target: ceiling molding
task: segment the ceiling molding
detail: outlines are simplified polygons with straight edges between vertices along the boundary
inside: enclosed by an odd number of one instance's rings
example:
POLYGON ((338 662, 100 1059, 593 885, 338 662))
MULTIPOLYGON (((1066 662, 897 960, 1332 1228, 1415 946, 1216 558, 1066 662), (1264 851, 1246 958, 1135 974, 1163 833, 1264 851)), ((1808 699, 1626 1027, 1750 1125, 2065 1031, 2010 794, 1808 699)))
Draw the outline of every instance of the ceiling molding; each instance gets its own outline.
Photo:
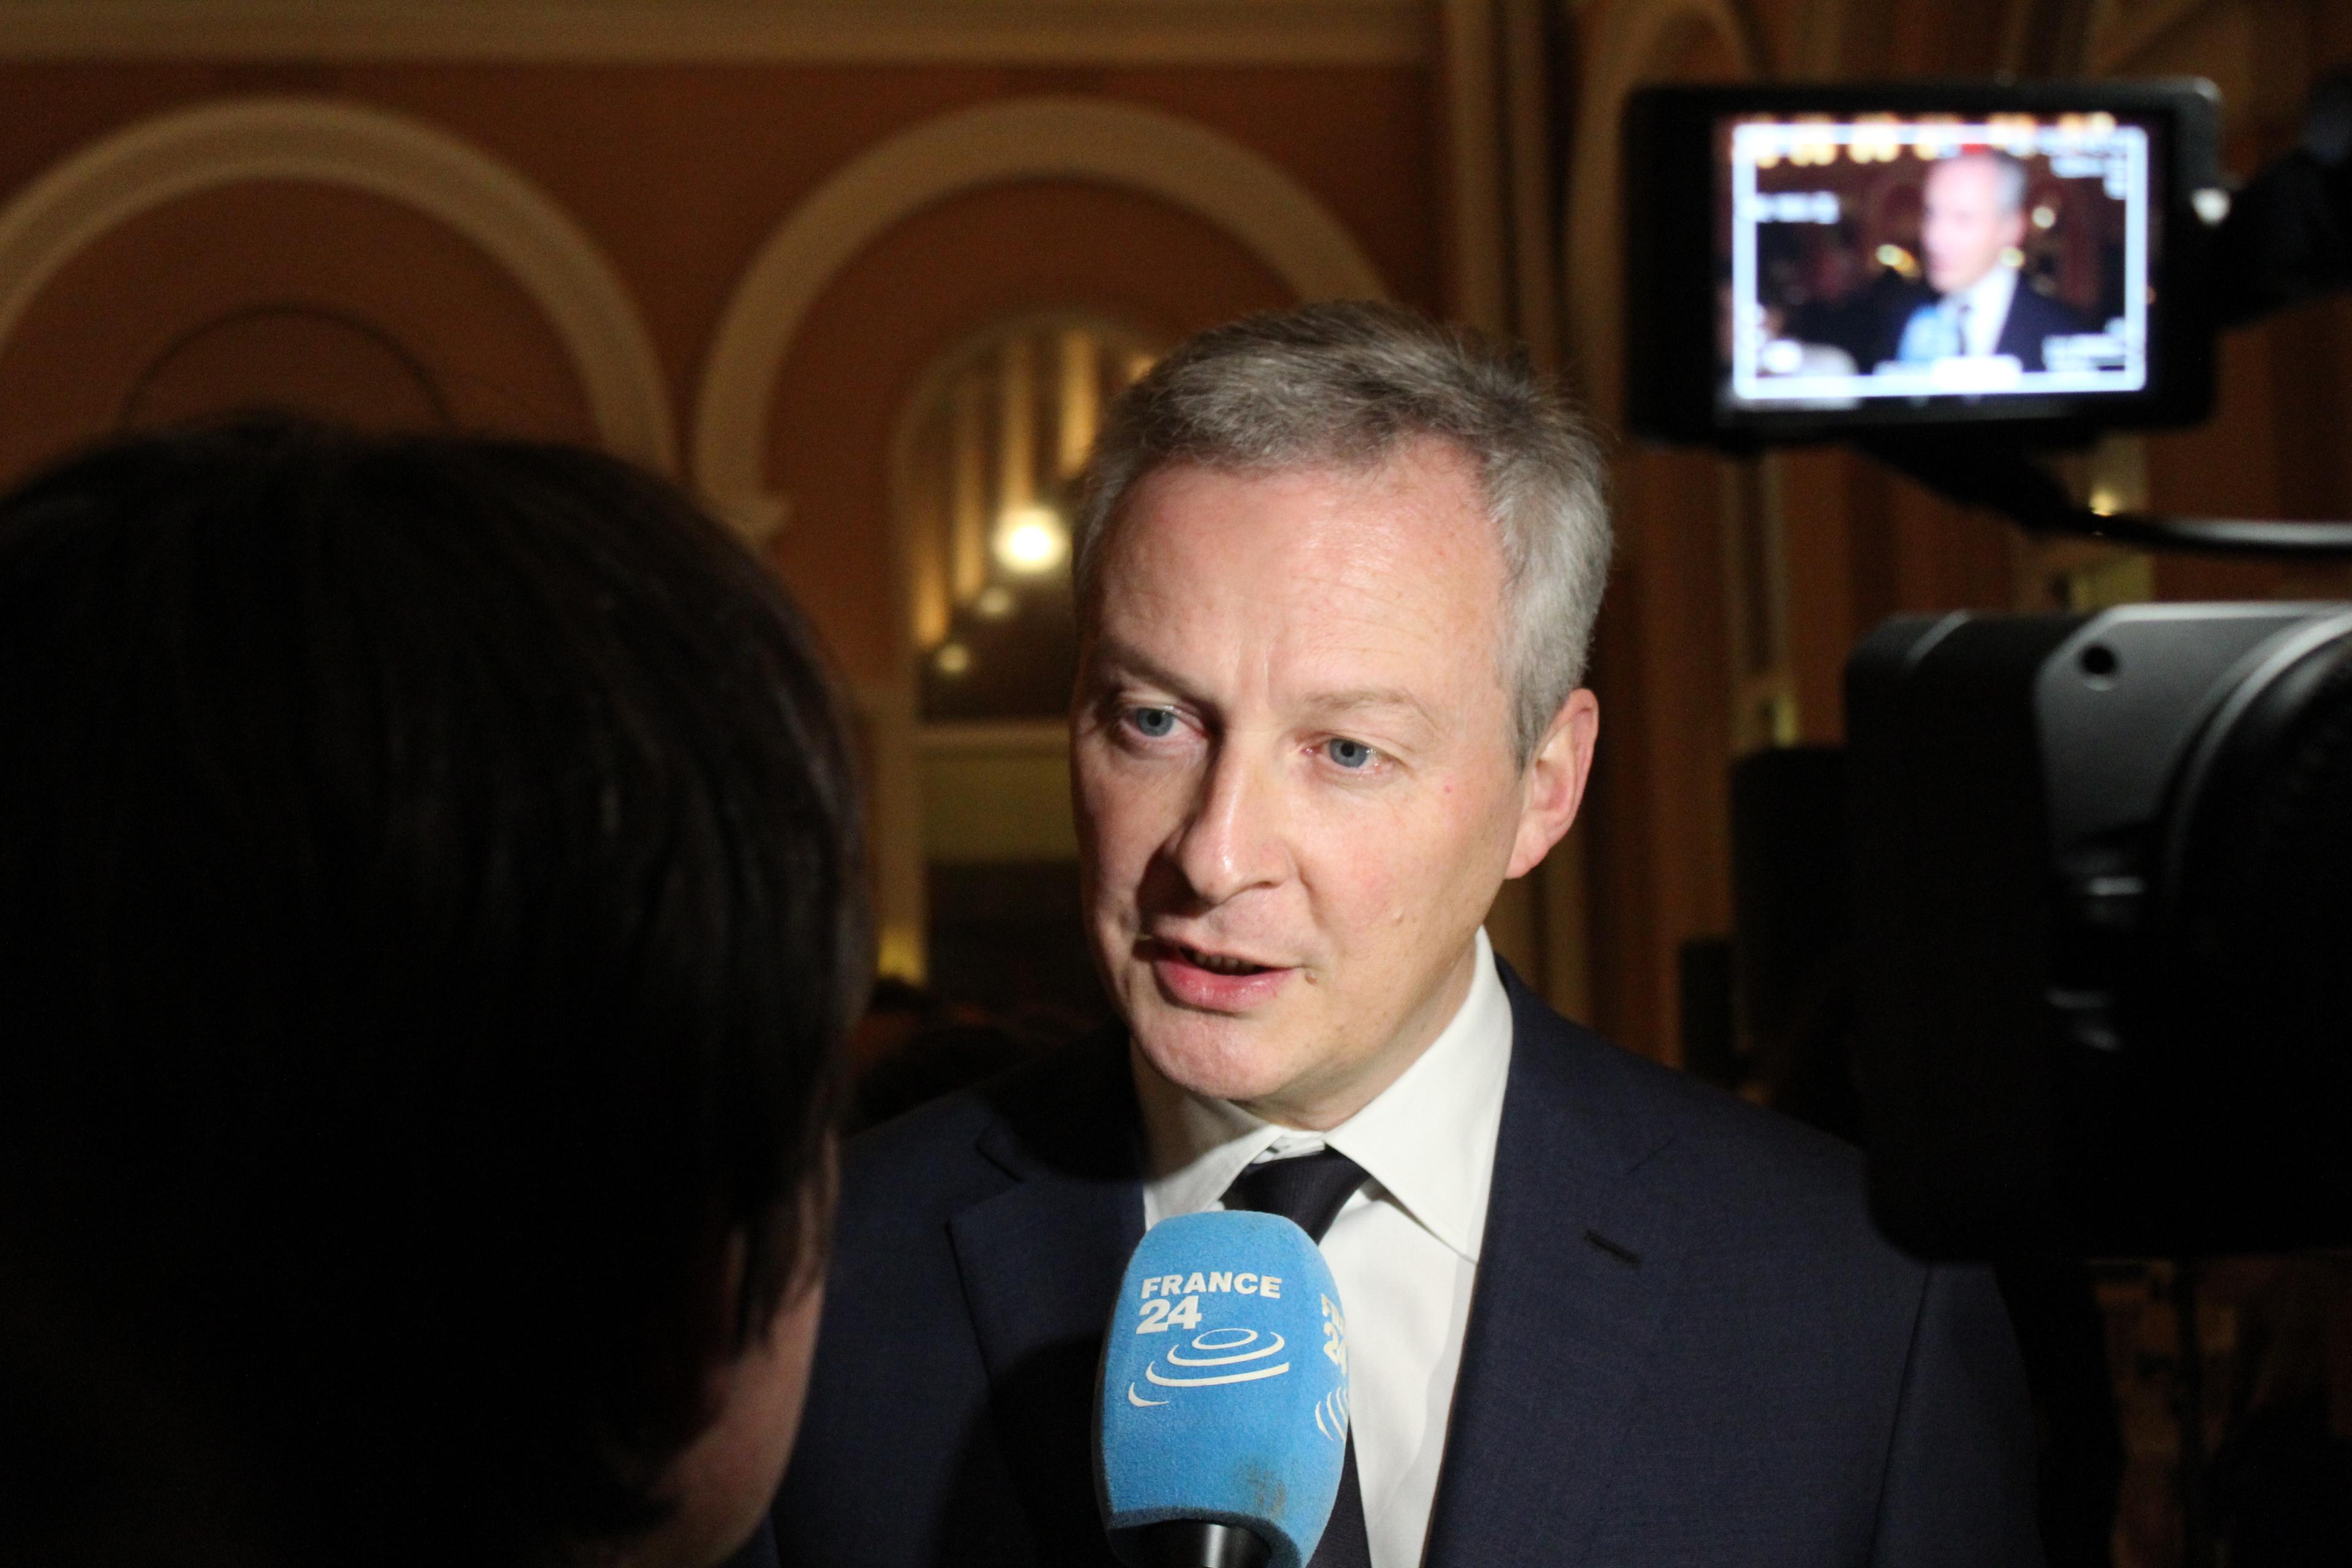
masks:
POLYGON ((171 58, 671 63, 1412 65, 1433 58, 1433 20, 1425 0, 0 0, 0 60, 171 58))
POLYGON ((862 153, 791 212, 763 243, 730 297, 707 358, 694 415, 691 473, 705 495, 752 539, 764 541, 782 527, 788 503, 768 487, 767 468, 774 384, 807 312, 836 274, 873 240, 923 208, 957 193, 1023 179, 1074 179, 1144 192, 1195 215, 1238 240, 1305 300, 1386 296, 1379 271, 1342 222, 1289 173, 1240 142, 1205 125, 1155 110, 1101 100, 1043 96, 994 102, 926 121, 862 153))
POLYGON ((56 273, 100 237, 145 212, 201 192, 257 181, 311 182, 362 190, 420 210, 476 243, 534 300, 572 359, 599 435, 613 450, 667 470, 676 467, 676 444, 665 378, 652 340, 631 294, 602 248, 548 194, 513 168, 436 127, 382 110, 326 100, 268 97, 220 100, 138 121, 84 147, 48 168, 0 207, 0 349, 56 273))

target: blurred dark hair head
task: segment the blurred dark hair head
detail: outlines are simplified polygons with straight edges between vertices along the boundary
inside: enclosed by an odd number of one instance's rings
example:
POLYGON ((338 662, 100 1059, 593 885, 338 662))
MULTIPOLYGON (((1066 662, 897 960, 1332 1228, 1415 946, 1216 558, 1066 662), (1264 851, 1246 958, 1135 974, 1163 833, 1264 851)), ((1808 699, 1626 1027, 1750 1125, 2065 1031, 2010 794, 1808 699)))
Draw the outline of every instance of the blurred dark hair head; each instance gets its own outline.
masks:
POLYGON ((813 636, 767 570, 669 485, 615 459, 552 446, 456 438, 369 438, 285 418, 122 439, 52 468, 0 501, 0 1370, 37 1419, 16 1426, 9 1489, 101 1501, 143 1446, 241 1474, 290 1558, 542 1562, 656 1521, 663 1469, 708 1420, 710 1373, 761 1331, 820 1258, 839 1037, 865 989, 860 844, 842 735, 813 636), (142 1391, 108 1414, 75 1403, 105 1388, 142 1391))

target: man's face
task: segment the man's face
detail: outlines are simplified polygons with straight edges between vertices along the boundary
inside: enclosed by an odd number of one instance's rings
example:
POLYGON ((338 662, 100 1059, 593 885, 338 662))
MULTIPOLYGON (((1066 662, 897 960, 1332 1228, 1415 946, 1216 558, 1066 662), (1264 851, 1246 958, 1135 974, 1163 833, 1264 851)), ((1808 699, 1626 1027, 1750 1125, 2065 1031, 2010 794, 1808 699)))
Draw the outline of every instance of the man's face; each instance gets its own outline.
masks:
POLYGON ((1927 174, 1922 191, 1921 243, 1927 281, 1939 293, 1947 295, 1969 289, 1989 273, 2008 247, 2021 245, 2025 229, 2024 214, 2002 207, 2000 169, 1988 158, 1963 156, 1938 163, 1927 174))
POLYGON ((1499 653, 1505 566, 1469 461, 1449 445, 1425 440, 1369 473, 1318 468, 1255 476, 1173 465, 1140 482, 1106 546, 1073 710, 1074 779, 1089 935, 1109 990, 1147 1059, 1172 1082, 1292 1125, 1327 1127, 1353 1113, 1414 1059, 1467 994, 1477 928, 1503 879, 1528 869, 1567 826, 1590 753, 1591 723, 1555 729, 1533 766, 1516 764, 1499 653))

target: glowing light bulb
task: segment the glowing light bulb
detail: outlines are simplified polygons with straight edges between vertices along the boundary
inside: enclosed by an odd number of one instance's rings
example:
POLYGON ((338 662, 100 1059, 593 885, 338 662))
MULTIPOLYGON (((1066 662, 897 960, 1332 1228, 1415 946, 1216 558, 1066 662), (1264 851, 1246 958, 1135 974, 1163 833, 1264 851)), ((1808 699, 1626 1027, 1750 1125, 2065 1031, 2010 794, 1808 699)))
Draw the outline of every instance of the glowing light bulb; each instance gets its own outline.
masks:
POLYGON ((971 668, 971 656, 968 647, 958 642, 949 642, 941 646, 934 656, 934 664, 940 674, 952 678, 965 674, 971 668))
POLYGON ((1010 509, 1000 518, 993 548, 998 561, 1010 571, 1024 574, 1034 574, 1052 570, 1066 557, 1069 542, 1066 528, 1056 514, 1045 507, 1030 506, 1010 509))

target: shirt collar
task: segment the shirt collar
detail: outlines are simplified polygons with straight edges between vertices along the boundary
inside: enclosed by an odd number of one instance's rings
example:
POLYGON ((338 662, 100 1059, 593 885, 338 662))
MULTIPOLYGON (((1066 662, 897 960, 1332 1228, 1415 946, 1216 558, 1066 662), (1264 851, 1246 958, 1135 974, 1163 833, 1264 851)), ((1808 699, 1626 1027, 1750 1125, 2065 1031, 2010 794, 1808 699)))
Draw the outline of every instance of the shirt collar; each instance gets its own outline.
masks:
POLYGON ((1247 1165, 1268 1152, 1303 1152, 1328 1145, 1356 1161, 1414 1222, 1470 1263, 1478 1258, 1512 1040, 1510 1008, 1486 934, 1476 931, 1471 987, 1451 1022, 1398 1079, 1350 1119, 1326 1133, 1305 1132, 1269 1124, 1233 1103, 1197 1096, 1163 1079, 1131 1044, 1130 1050, 1150 1160, 1152 1207, 1159 1217, 1209 1209, 1247 1165))
POLYGON ((2014 294, 2019 277, 2017 269, 2004 262, 1997 262, 1987 273, 1959 296, 1972 311, 1972 319, 1989 320, 2004 313, 2014 294))

